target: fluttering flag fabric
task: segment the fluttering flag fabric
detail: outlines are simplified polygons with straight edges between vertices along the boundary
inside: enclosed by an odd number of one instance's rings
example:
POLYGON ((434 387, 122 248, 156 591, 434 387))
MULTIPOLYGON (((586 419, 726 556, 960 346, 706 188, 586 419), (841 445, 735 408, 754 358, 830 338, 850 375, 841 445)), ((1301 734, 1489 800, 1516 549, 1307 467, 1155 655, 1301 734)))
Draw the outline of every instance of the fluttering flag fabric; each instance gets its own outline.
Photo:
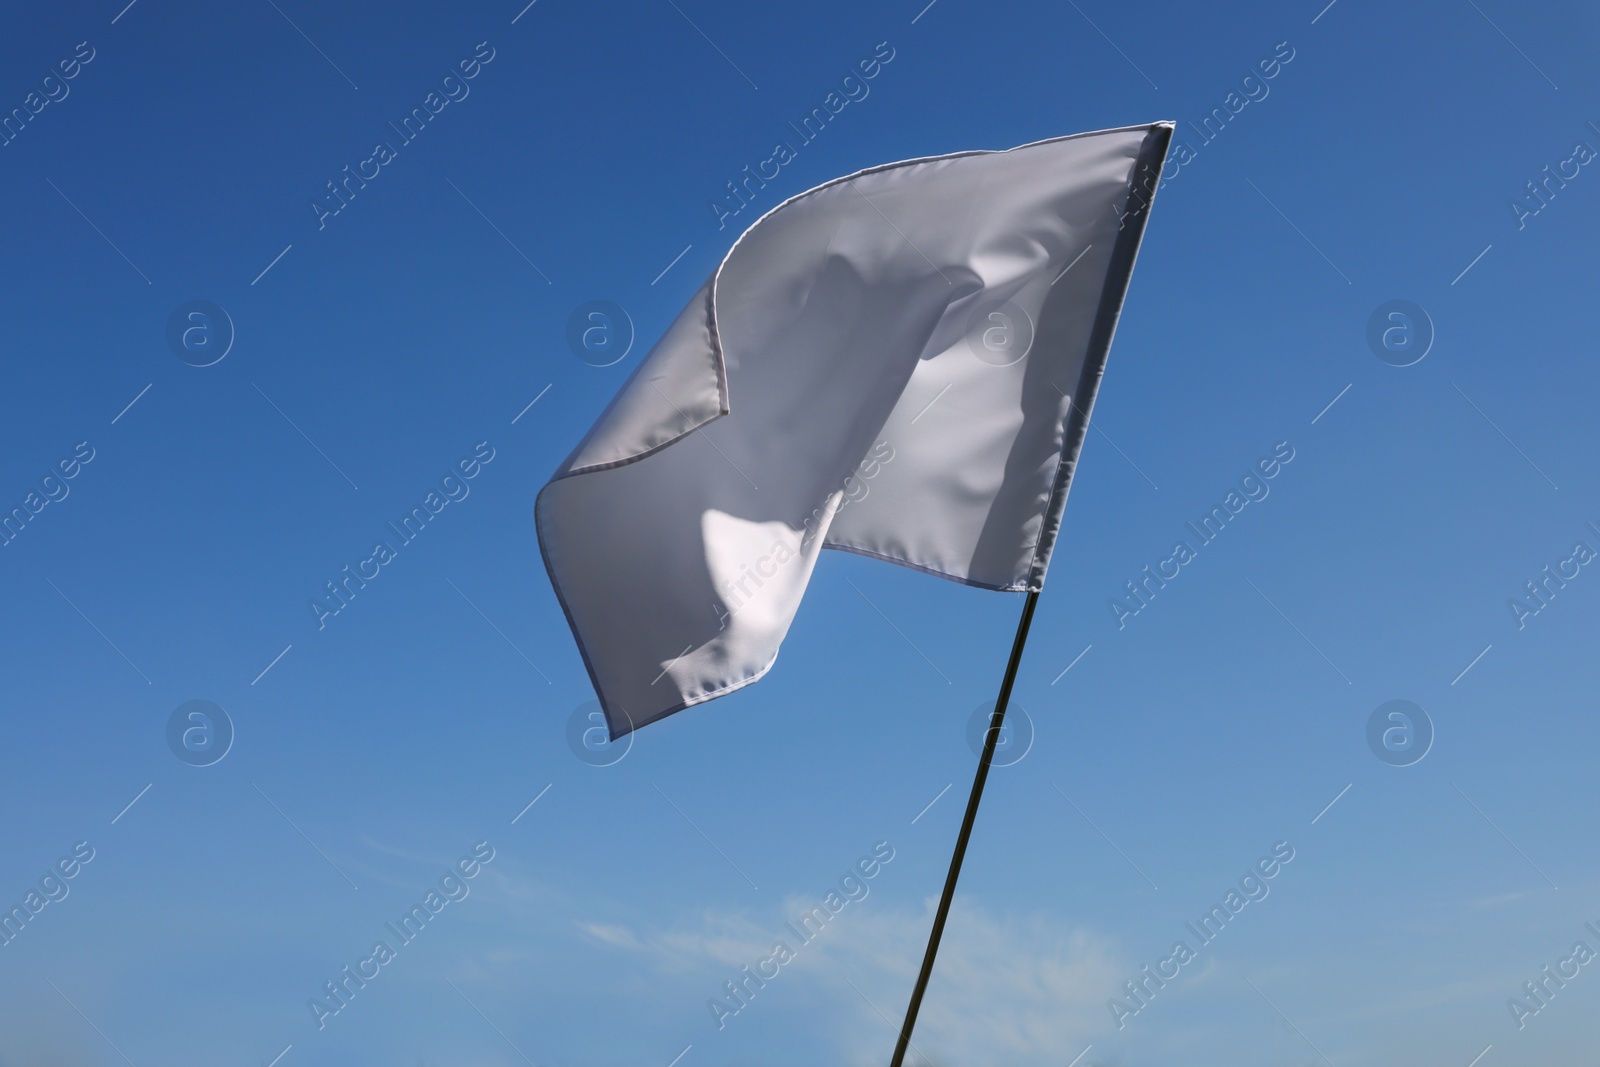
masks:
POLYGON ((1173 127, 1164 122, 1051 139, 1004 151, 966 152, 883 165, 825 183, 779 204, 745 231, 538 496, 535 521, 545 562, 614 737, 755 682, 773 665, 823 547, 855 552, 975 586, 1006 591, 1039 590, 1055 543, 1068 490, 1173 127))

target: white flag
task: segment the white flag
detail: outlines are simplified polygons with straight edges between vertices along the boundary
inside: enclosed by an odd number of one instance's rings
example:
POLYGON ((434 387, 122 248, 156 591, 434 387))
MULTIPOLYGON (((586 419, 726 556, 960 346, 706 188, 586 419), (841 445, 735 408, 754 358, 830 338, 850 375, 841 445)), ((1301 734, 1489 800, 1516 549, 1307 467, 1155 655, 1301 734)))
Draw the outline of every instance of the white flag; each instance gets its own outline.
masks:
POLYGON ((1043 581, 1072 475, 1171 133, 1169 122, 1050 139, 1003 152, 968 152, 878 166, 819 186, 778 205, 745 232, 538 497, 535 520, 545 561, 614 736, 754 682, 772 666, 823 547, 848 550, 987 589, 1037 590, 1043 581))

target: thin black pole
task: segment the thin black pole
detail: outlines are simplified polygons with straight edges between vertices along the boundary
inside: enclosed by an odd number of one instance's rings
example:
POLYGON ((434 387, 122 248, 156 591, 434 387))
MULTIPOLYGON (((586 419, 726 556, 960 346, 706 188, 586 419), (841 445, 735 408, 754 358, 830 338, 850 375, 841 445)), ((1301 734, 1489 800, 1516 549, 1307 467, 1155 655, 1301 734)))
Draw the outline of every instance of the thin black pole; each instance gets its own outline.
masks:
POLYGON ((923 961, 891 1063, 891 1067, 903 1067, 903 1062, 932 970, 985 784, 995 751, 1039 593, 1031 590, 1026 597, 1010 657, 987 733, 979 764, 956 843, 955 848, 923 961))

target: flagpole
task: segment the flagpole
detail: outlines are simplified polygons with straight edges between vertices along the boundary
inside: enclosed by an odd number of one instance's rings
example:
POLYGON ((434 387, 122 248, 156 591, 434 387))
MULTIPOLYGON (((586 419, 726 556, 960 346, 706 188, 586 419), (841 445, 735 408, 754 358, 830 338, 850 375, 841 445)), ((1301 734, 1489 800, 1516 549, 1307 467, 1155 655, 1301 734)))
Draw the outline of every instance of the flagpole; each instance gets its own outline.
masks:
POLYGON ((917 982, 913 991, 890 1067, 903 1067, 903 1062, 932 970, 989 770, 993 760, 1012 689, 1038 597, 1038 591, 1029 591, 1026 596, 1009 660, 986 735, 978 767, 970 794, 917 982))

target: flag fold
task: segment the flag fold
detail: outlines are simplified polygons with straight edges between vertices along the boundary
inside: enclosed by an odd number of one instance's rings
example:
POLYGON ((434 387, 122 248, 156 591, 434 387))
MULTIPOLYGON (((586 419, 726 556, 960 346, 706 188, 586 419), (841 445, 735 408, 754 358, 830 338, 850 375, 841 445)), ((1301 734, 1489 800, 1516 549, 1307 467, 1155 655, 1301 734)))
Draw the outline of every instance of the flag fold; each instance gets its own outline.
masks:
POLYGON ((771 668, 823 547, 851 551, 983 588, 1037 591, 1045 577, 1071 479, 1173 126, 1165 122, 1047 140, 1000 152, 969 152, 888 164, 826 183, 781 203, 746 230, 538 496, 535 520, 543 557, 615 738, 661 717, 748 685, 771 668))

